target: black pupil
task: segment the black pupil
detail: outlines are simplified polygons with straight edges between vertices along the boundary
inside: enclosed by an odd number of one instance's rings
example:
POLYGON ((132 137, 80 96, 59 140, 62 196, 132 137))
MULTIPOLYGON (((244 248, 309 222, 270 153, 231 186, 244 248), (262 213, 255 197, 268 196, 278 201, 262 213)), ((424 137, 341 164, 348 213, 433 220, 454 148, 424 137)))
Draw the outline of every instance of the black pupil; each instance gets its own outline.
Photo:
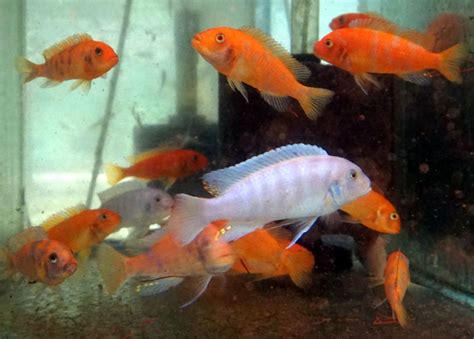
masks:
POLYGON ((156 202, 160 202, 161 201, 160 197, 157 197, 155 198, 156 202))
POLYGON ((101 215, 102 220, 106 220, 107 218, 108 217, 104 214, 101 215))
POLYGON ((195 154, 193 157, 193 161, 197 161, 198 159, 198 158, 195 154))
POLYGON ((326 43, 327 46, 330 46, 331 45, 331 41, 329 40, 327 40, 326 43))
POLYGON ((217 40, 219 41, 223 41, 223 36, 224 35, 220 34, 217 36, 217 40))
POLYGON ((351 174, 351 178, 354 179, 357 177, 357 173, 354 171, 352 171, 351 174))
POLYGON ((50 262, 55 263, 56 263, 56 262, 58 258, 56 253, 51 253, 49 256, 49 258, 50 262))
POLYGON ((97 48, 96 47, 95 52, 98 56, 102 55, 102 49, 101 48, 97 48))

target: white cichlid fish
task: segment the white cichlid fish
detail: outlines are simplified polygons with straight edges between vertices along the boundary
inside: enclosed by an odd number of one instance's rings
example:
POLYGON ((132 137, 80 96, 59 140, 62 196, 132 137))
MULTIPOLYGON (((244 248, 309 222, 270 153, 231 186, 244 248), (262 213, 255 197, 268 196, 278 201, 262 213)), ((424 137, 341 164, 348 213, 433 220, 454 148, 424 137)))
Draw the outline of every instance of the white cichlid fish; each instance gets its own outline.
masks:
POLYGON ((288 247, 294 244, 301 235, 309 229, 319 216, 334 212, 343 205, 369 192, 371 188, 369 179, 358 166, 345 159, 329 155, 320 147, 302 144, 295 144, 282 147, 257 156, 235 166, 211 172, 202 177, 207 190, 217 197, 209 199, 194 197, 184 194, 175 195, 175 203, 167 227, 170 232, 180 243, 189 244, 206 225, 215 220, 228 220, 230 225, 226 229, 223 238, 227 241, 235 240, 273 221, 281 220, 283 224, 295 224, 297 231, 294 238, 288 247))

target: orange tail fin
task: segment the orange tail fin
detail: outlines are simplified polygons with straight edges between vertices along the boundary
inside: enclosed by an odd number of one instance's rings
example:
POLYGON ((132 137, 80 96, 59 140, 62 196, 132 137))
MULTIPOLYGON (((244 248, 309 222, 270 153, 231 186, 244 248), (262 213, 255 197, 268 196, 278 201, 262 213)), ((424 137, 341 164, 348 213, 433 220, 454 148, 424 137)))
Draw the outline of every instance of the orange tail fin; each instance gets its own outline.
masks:
POLYGON ((129 278, 127 270, 127 257, 118 252, 111 247, 104 244, 99 247, 97 255, 97 266, 103 280, 105 287, 106 291, 111 294, 115 293, 127 280, 129 278))
POLYGON ((124 178, 125 176, 124 169, 118 166, 111 164, 106 164, 104 167, 107 180, 110 185, 114 185, 124 178))
POLYGON ((303 95, 297 98, 300 104, 308 118, 312 120, 316 120, 322 113, 327 105, 332 99, 334 92, 322 88, 304 87, 303 95))
POLYGON ((24 83, 26 83, 38 77, 39 76, 38 71, 40 66, 31 62, 25 58, 19 56, 16 60, 16 68, 19 73, 22 74, 24 83))
POLYGON ((311 285, 312 281, 311 275, 313 270, 314 264, 314 258, 311 252, 302 247, 298 245, 294 245, 289 249, 287 249, 285 254, 284 261, 284 265, 288 268, 288 272, 291 279, 298 287, 303 289, 308 287, 311 285))
POLYGON ((405 308, 403 304, 404 303, 399 302, 393 309, 394 313, 395 312, 397 319, 400 324, 401 327, 404 328, 408 328, 410 325, 409 320, 406 309, 405 308))
POLYGON ((464 44, 458 44, 440 53, 441 61, 439 71, 449 80, 453 82, 458 84, 462 83, 462 78, 460 68, 461 64, 467 59, 468 54, 468 50, 464 44))

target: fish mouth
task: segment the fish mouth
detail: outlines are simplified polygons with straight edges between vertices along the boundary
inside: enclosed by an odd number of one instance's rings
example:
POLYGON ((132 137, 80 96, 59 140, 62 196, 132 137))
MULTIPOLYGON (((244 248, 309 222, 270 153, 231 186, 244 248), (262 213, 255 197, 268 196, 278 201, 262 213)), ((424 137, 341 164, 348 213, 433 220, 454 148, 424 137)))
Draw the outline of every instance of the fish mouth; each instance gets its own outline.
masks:
POLYGON ((77 267, 77 263, 73 262, 74 263, 69 263, 64 266, 63 271, 68 274, 71 275, 76 272, 77 267))
POLYGON ((115 56, 111 58, 110 63, 112 66, 116 65, 118 63, 119 59, 118 55, 115 55, 115 56))
POLYGON ((193 37, 193 38, 191 42, 193 48, 202 53, 203 51, 204 53, 205 48, 202 43, 202 40, 201 35, 197 34, 193 37))

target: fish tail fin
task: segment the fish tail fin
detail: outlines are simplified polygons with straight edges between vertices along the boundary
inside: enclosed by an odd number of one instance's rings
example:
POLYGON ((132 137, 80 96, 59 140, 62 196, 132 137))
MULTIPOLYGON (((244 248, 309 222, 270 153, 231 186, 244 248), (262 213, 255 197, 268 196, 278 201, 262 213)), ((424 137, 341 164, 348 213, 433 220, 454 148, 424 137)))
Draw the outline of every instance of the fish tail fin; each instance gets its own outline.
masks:
POLYGON ((9 278, 13 273, 11 255, 4 249, 0 248, 0 280, 3 280, 9 278))
POLYGON ((187 244, 193 240, 211 220, 209 220, 205 213, 205 206, 207 199, 195 197, 184 194, 177 194, 175 198, 175 202, 169 219, 166 227, 177 241, 183 244, 187 244))
POLYGON ((402 304, 401 302, 396 305, 395 306, 393 309, 396 315, 397 319, 400 324, 401 327, 404 328, 408 328, 410 325, 408 315, 403 303, 402 304))
POLYGON ((468 50, 464 44, 458 44, 440 53, 441 61, 440 65, 439 70, 447 79, 455 83, 462 84, 462 78, 460 68, 461 64, 467 59, 468 55, 468 50))
POLYGON ((311 285, 312 281, 312 273, 314 265, 314 258, 311 252, 299 247, 297 252, 291 251, 291 249, 287 250, 291 252, 286 253, 284 260, 284 264, 287 268, 291 279, 298 287, 303 289, 307 288, 311 285))
POLYGON ((105 164, 104 168, 108 183, 111 185, 115 185, 117 183, 125 177, 124 169, 118 166, 111 164, 105 164))
POLYGON ((17 70, 23 77, 24 84, 38 77, 39 76, 38 72, 39 68, 39 65, 35 64, 23 57, 18 57, 16 60, 15 65, 17 70))
POLYGON ((327 105, 332 99, 334 92, 322 88, 304 87, 304 91, 302 93, 298 98, 300 104, 308 118, 312 120, 316 120, 320 116, 327 105))
POLYGON ((97 254, 97 266, 105 286, 106 291, 110 294, 114 293, 125 283, 129 276, 127 269, 127 257, 118 252, 110 246, 104 244, 99 247, 97 254))

